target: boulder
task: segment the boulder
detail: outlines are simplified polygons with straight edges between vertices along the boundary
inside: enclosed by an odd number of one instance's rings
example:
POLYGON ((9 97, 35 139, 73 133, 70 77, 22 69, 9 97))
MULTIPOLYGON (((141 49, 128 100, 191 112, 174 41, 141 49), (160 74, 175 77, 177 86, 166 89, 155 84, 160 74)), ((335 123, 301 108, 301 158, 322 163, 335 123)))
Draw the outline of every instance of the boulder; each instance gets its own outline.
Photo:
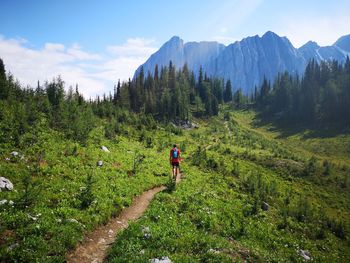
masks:
POLYGON ((7 190, 12 191, 13 189, 13 183, 12 185, 11 181, 4 177, 0 177, 0 193, 3 190, 7 190))
POLYGON ((102 167, 103 165, 103 161, 101 160, 100 159, 97 163, 98 168, 99 167, 102 167))
POLYGON ((8 201, 5 199, 0 201, 0 206, 3 205, 5 205, 8 201))
POLYGON ((306 261, 312 260, 311 259, 311 253, 309 251, 300 249, 299 251, 299 255, 306 261))
POLYGON ((161 259, 155 258, 150 260, 150 263, 172 263, 172 261, 167 257, 162 257, 161 259))
POLYGON ((19 155, 20 154, 16 151, 12 151, 10 154, 15 157, 19 155))
POLYGON ((270 205, 268 203, 264 202, 262 202, 261 207, 264 211, 268 211, 270 207, 270 205))
POLYGON ((148 239, 151 238, 150 228, 148 227, 144 227, 143 225, 142 230, 142 232, 144 236, 144 238, 148 239))
POLYGON ((101 149, 102 151, 106 152, 110 152, 108 148, 106 146, 102 146, 101 149))
POLYGON ((74 219, 75 218, 71 218, 66 220, 69 222, 79 224, 78 220, 74 219))

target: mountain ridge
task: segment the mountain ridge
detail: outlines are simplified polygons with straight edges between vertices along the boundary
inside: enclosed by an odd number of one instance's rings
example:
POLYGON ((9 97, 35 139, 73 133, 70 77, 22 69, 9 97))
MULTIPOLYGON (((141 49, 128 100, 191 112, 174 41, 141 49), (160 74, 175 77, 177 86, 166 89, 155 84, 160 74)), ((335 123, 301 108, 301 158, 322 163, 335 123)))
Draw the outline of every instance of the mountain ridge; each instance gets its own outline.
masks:
POLYGON ((145 73, 149 72, 154 75, 155 65, 162 66, 168 66, 170 61, 178 68, 182 67, 186 62, 190 70, 192 70, 197 75, 201 66, 206 75, 220 77, 226 80, 230 79, 234 90, 241 88, 244 93, 248 94, 253 91, 255 86, 259 86, 265 77, 271 81, 280 73, 286 71, 293 74, 302 74, 309 60, 314 59, 318 62, 325 60, 331 60, 335 59, 341 63, 345 62, 347 56, 350 56, 350 35, 341 36, 332 46, 320 46, 315 42, 311 40, 299 48, 295 48, 286 36, 281 36, 271 31, 267 31, 260 37, 259 35, 249 36, 226 46, 216 41, 185 42, 178 36, 174 36, 162 45, 159 50, 152 54, 135 72, 135 77, 143 67, 145 73))

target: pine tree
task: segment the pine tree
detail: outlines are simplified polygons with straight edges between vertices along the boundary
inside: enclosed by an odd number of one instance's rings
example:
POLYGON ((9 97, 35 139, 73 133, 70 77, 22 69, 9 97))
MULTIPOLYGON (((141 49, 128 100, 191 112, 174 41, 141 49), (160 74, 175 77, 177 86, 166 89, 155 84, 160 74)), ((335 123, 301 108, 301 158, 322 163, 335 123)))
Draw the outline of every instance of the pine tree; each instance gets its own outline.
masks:
POLYGON ((0 81, 5 81, 6 79, 6 75, 5 66, 2 59, 0 57, 0 81))
POLYGON ((225 87, 225 89, 223 97, 224 102, 228 102, 232 101, 232 90, 231 81, 229 80, 227 80, 225 87))
POLYGON ((8 97, 9 93, 9 87, 8 83, 6 79, 6 75, 5 66, 2 59, 0 57, 0 100, 5 99, 8 97))

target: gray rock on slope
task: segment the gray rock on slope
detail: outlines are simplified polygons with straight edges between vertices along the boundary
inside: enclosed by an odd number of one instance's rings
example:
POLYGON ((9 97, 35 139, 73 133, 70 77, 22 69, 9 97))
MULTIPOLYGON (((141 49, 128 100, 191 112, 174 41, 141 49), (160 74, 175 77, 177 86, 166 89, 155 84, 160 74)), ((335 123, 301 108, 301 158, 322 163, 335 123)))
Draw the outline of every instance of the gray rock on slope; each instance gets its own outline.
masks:
POLYGON ((105 146, 101 146, 101 150, 105 152, 110 152, 110 150, 105 146))
POLYGON ((13 185, 10 180, 4 177, 0 177, 0 192, 4 190, 12 191, 13 189, 13 185))
POLYGON ((155 258, 150 260, 150 263, 172 263, 172 261, 167 257, 162 257, 161 259, 155 258))
POLYGON ((300 249, 299 251, 299 255, 306 261, 308 261, 312 259, 311 254, 309 251, 300 249))

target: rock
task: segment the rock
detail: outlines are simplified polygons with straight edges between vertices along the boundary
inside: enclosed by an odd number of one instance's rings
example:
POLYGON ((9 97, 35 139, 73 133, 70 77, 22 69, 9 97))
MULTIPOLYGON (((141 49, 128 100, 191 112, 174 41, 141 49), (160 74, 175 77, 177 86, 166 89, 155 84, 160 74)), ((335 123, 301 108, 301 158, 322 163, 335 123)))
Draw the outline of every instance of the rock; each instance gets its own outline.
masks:
POLYGON ((300 249, 299 251, 299 255, 302 257, 303 257, 304 260, 307 261, 311 260, 311 253, 309 251, 300 249))
POLYGON ((11 181, 4 177, 0 177, 0 193, 3 190, 7 190, 12 191, 13 189, 13 183, 12 185, 11 181))
POLYGON ((219 252, 221 251, 210 248, 208 251, 210 253, 217 254, 221 253, 219 252))
POLYGON ((69 222, 80 224, 79 223, 76 219, 74 219, 70 218, 72 219, 67 219, 68 223, 69 222))
POLYGON ((102 167, 103 165, 103 161, 99 160, 97 163, 97 165, 98 167, 102 167))
POLYGON ((139 253, 142 255, 146 252, 145 251, 143 248, 139 253))
POLYGON ((144 234, 144 238, 148 239, 151 238, 150 228, 148 227, 142 227, 142 233, 144 234))
POLYGON ((7 248, 8 251, 12 251, 14 249, 19 246, 19 243, 15 243, 11 245, 7 248))
POLYGON ((110 152, 108 148, 106 146, 102 146, 101 149, 102 151, 106 152, 110 152))
POLYGON ((0 201, 0 205, 5 205, 8 201, 5 199, 0 201))
POLYGON ((150 263, 172 263, 172 261, 167 257, 162 257, 161 259, 155 258, 150 260, 150 263))
POLYGON ((268 203, 264 202, 262 202, 261 207, 264 211, 268 211, 270 206, 268 203))
POLYGON ((28 217, 34 221, 37 221, 38 218, 30 215, 31 214, 27 214, 28 217))
POLYGON ((11 200, 7 203, 11 206, 15 205, 13 204, 15 203, 11 200))
POLYGON ((16 151, 12 151, 10 154, 15 157, 19 155, 20 154, 16 151))
POLYGON ((106 243, 106 240, 104 238, 100 238, 98 242, 100 244, 106 243))

